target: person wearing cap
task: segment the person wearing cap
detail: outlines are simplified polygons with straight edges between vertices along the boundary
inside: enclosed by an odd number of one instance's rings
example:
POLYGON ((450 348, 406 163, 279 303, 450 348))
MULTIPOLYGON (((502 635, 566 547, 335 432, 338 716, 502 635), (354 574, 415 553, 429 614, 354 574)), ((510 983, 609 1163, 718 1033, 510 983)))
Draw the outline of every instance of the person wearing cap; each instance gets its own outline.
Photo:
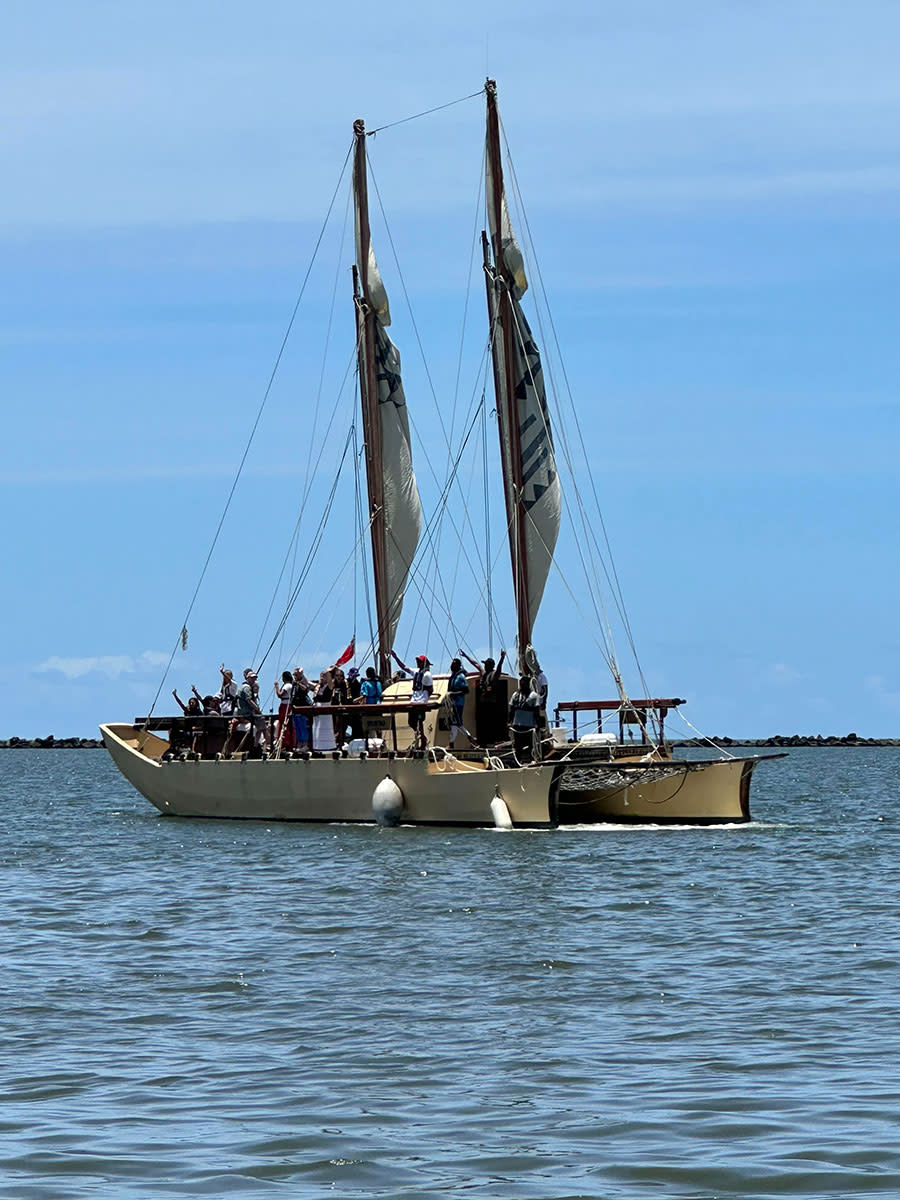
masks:
POLYGON ((238 687, 233 677, 233 672, 222 664, 220 668, 222 679, 222 685, 220 690, 216 695, 219 701, 219 710, 222 716, 231 716, 235 710, 238 687))
POLYGON ((242 744, 252 727, 255 733, 255 741, 258 746, 264 747, 266 743, 265 735, 264 720, 258 700, 259 692, 257 674, 251 667, 243 671, 244 682, 238 690, 236 701, 237 732, 244 734, 242 744))
POLYGON ((460 658, 454 658, 450 664, 450 675, 447 691, 447 701, 450 709, 449 720, 450 731, 449 748, 454 750, 456 737, 460 732, 466 732, 471 743, 473 740, 464 727, 463 716, 466 696, 469 690, 467 678, 462 668, 462 664, 460 658))

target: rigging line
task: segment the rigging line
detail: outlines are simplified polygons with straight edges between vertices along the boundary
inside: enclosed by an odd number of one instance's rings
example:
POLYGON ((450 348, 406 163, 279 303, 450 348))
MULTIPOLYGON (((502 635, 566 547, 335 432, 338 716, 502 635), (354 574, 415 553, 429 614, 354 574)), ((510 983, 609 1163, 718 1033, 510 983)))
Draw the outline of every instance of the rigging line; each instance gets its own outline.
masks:
MULTIPOLYGON (((607 530, 596 489, 596 483, 589 464, 581 423, 574 400, 552 313, 547 298, 547 294, 527 215, 519 186, 514 164, 504 130, 503 135, 508 163, 531 252, 531 256, 553 336, 553 341, 573 416, 592 491, 597 513, 607 550, 611 580, 598 544, 597 550, 627 636, 639 675, 643 681, 643 673, 638 656, 607 530)), ((573 479, 577 492, 577 482, 573 479)), ((596 544, 596 534, 593 538, 596 544)))
MULTIPOLYGON (((457 537, 461 551, 472 577, 478 579, 480 572, 473 563, 463 537, 463 532, 455 522, 451 520, 451 524, 457 537)), ((464 528, 468 530, 473 542, 477 544, 477 537, 468 505, 468 497, 460 489, 460 496, 464 528)), ((452 471, 448 476, 442 491, 444 509, 449 501, 449 493, 454 486, 459 487, 458 472, 460 461, 458 457, 452 471)), ((483 394, 486 389, 486 378, 488 362, 489 343, 486 343, 479 373, 483 394)), ((436 485, 441 486, 429 455, 425 449, 425 460, 436 485)), ((410 415, 410 424, 424 450, 424 442, 420 435, 414 418, 410 415)), ((436 546, 432 552, 432 557, 436 561, 440 540, 438 536, 436 546)), ((441 576, 441 584, 445 600, 449 604, 446 589, 441 576)), ((473 425, 470 425, 462 449, 471 435, 473 425)), ((473 392, 473 400, 478 391, 478 379, 473 392)), ((478 413, 478 406, 476 406, 472 420, 476 420, 478 413)))
MULTIPOLYGON (((465 344, 469 305, 472 289, 472 278, 477 242, 478 228, 481 220, 482 188, 485 172, 486 144, 482 152, 481 168, 479 172, 473 228, 470 240, 470 256, 466 278, 465 298, 460 333, 459 345, 450 421, 448 453, 454 439, 456 418, 459 405, 459 393, 465 344)), ((442 527, 438 532, 435 554, 435 559, 439 557, 442 527)), ((428 628, 429 639, 432 622, 430 617, 428 628)))
MULTIPOLYGON (((369 174, 377 199, 408 311, 437 416, 448 455, 452 448, 420 335, 397 253, 372 165, 367 155, 369 174)), ((440 486, 439 479, 425 447, 426 443, 419 434, 418 428, 412 414, 408 412, 411 427, 416 434, 417 438, 425 453, 425 460, 436 485, 440 486)), ((445 602, 449 607, 449 600, 441 578, 441 586, 444 593, 445 602)), ((474 572, 468 553, 464 551, 469 569, 474 572)), ((471 520, 466 511, 466 518, 474 539, 475 535, 471 525, 471 520)))
POLYGON ((328 590, 295 647, 291 657, 295 661, 299 658, 301 642, 316 623, 324 607, 328 605, 327 618, 323 625, 316 625, 319 635, 318 646, 312 653, 319 654, 331 635, 330 630, 336 616, 340 610, 342 600, 350 587, 350 582, 344 578, 356 552, 355 545, 339 569, 332 585, 328 590), (338 585, 344 580, 338 591, 338 585))
POLYGON ((453 407, 451 411, 450 440, 452 444, 459 393, 469 303, 472 290, 472 278, 478 241, 478 229, 481 222, 482 189, 485 172, 486 144, 482 154, 481 167, 479 172, 473 232, 470 241, 470 256, 466 280, 466 288, 456 374, 453 397, 453 407))
POLYGON ((421 118, 457 105, 484 94, 484 87, 477 92, 429 109, 424 111, 380 126, 368 131, 366 135, 370 137, 380 132, 421 118))
MULTIPOLYGON (((352 187, 348 189, 344 218, 341 229, 341 237, 335 272, 328 320, 323 351, 322 363, 316 395, 314 418, 308 446, 304 480, 304 489, 309 479, 313 448, 318 422, 327 358, 333 324, 338 286, 342 271, 343 255, 352 195, 352 187)), ((339 394, 343 392, 343 381, 339 394)))
POLYGON ((284 627, 308 575, 318 549, 322 542, 346 456, 351 441, 352 425, 344 444, 344 449, 332 484, 323 515, 302 567, 300 577, 294 587, 273 638, 260 664, 262 666, 269 654, 275 641, 284 627))
POLYGON ((489 642, 489 656, 493 658, 493 632, 492 628, 493 606, 491 579, 490 501, 490 492, 488 476, 488 444, 486 402, 485 394, 483 394, 481 407, 482 427, 482 461, 483 483, 483 501, 485 521, 485 575, 487 591, 488 632, 489 642))
MULTIPOLYGON (((472 418, 473 411, 477 416, 477 406, 473 409, 480 382, 483 393, 486 385, 486 375, 488 362, 489 342, 482 349, 482 357, 466 416, 466 424, 472 418)), ((451 485, 453 473, 456 469, 453 464, 453 460, 449 456, 444 482, 439 494, 439 507, 436 511, 436 518, 440 517, 447 503, 446 494, 451 485)), ((440 527, 437 537, 430 538, 428 562, 426 570, 437 569, 440 544, 440 527)), ((417 607, 413 622, 414 626, 418 620, 422 599, 417 607)), ((426 450, 425 454, 426 460, 437 482, 436 474, 431 466, 426 450)), ((470 522, 470 530, 474 540, 475 534, 470 522)), ((466 511, 465 496, 462 508, 466 511)), ((469 562, 470 569, 475 576, 474 569, 469 562)), ((426 531, 430 531, 430 521, 426 531)))
MULTIPOLYGON (((440 489, 441 501, 435 515, 441 515, 446 508, 449 498, 449 494, 455 483, 461 455, 472 429, 471 424, 456 461, 448 473, 442 487, 413 417, 409 413, 410 425, 423 449, 426 463, 435 483, 440 489)), ((474 578, 478 579, 478 571, 473 564, 459 527, 451 519, 451 524, 458 539, 469 570, 474 578)), ((440 537, 430 533, 433 525, 433 520, 428 523, 430 542, 429 567, 432 563, 437 567, 440 537)), ((474 542, 478 542, 467 504, 467 497, 461 493, 461 505, 465 524, 474 542)), ((442 574, 437 572, 446 607, 451 606, 442 574)), ((487 352, 487 345, 483 352, 482 366, 479 373, 486 372, 487 352)), ((477 383, 473 393, 473 403, 478 390, 477 383)), ((474 411, 473 422, 477 414, 477 406, 474 411)))
MULTIPOLYGON (((596 621, 600 628, 604 644, 601 648, 602 653, 608 667, 621 686, 621 679, 616 668, 615 657, 607 643, 603 628, 604 623, 597 609, 597 600, 590 585, 591 581, 584 560, 579 541, 576 535, 575 542, 576 547, 588 584, 588 590, 594 608, 596 621)), ((547 545, 542 533, 530 511, 526 511, 526 516, 532 529, 546 551, 551 563, 557 567, 570 595, 574 596, 563 573, 550 549, 547 545)), ((566 509, 571 517, 571 511, 567 497, 561 488, 561 495, 566 509)), ((517 334, 521 341, 521 333, 516 322, 515 327, 517 334)), ((581 614, 581 609, 576 600, 576 608, 581 614)))
MULTIPOLYGON (((307 623, 293 651, 293 657, 297 657, 300 651, 301 644, 313 626, 324 605, 332 598, 332 589, 328 590, 316 611, 307 623)), ((340 567, 336 578, 340 579, 348 564, 358 553, 368 530, 368 525, 365 530, 361 529, 358 537, 350 552, 340 567)), ((374 647, 374 637, 371 645, 374 647)))
MULTIPOLYGON (((602 595, 599 596, 600 610, 597 606, 598 599, 590 589, 591 579, 582 553, 581 546, 576 535, 576 545, 588 585, 597 621, 601 628, 605 625, 609 635, 607 646, 608 664, 617 678, 619 673, 612 644, 611 633, 603 604, 602 595)), ((507 293, 506 297, 519 347, 533 390, 537 393, 537 387, 533 372, 525 351, 525 340, 517 318, 516 309, 507 293)), ((539 404, 545 434, 552 445, 552 437, 549 427, 547 415, 539 404)), ((560 487, 560 493, 567 512, 572 520, 571 507, 566 493, 560 487)), ((566 440, 564 435, 562 441, 566 462, 571 472, 572 468, 569 458, 566 440)), ((530 512, 526 512, 527 516, 538 535, 543 540, 530 512)), ((576 489, 576 499, 578 494, 576 489)))
POLYGON ((299 595, 313 560, 323 539, 343 467, 351 441, 351 434, 348 430, 348 435, 345 440, 343 452, 330 490, 322 520, 307 555, 301 574, 289 599, 287 606, 271 641, 258 665, 257 670, 262 668, 281 632, 299 595))
MULTIPOLYGON (((441 430, 448 455, 453 450, 428 364, 418 327, 393 239, 372 166, 369 161, 369 171, 386 231, 411 322, 441 430)), ((439 485, 437 474, 426 451, 425 458, 435 483, 439 485)), ((475 532, 465 507, 467 523, 474 540, 475 532)), ((474 573, 471 563, 466 553, 467 564, 474 573)), ((411 423, 415 429, 418 437, 418 431, 413 420, 410 416, 411 423)), ((419 441, 424 449, 425 441, 419 437, 419 441)))
MULTIPOLYGON (((559 429, 564 458, 571 474, 579 516, 584 530, 588 553, 595 570, 596 566, 593 562, 592 544, 596 548, 614 600, 617 604, 615 590, 596 543, 596 537, 591 528, 578 486, 570 451, 565 423, 561 420, 559 424, 559 429)), ((598 587, 596 596, 591 590, 592 582, 580 545, 576 538, 576 543, 595 611, 596 618, 601 628, 605 625, 606 631, 604 638, 607 646, 608 664, 614 677, 621 687, 621 673, 617 662, 611 628, 603 599, 603 589, 598 587), (602 612, 597 607, 598 598, 602 612)), ((509 305, 523 358, 534 389, 535 383, 533 373, 524 351, 524 339, 520 330, 515 307, 507 294, 507 301, 509 305)), ((546 414, 542 412, 542 418, 546 435, 552 441, 546 414)), ((563 498, 571 520, 573 516, 567 495, 563 494, 563 498)), ((537 316, 540 331, 543 338, 543 328, 540 309, 538 307, 537 316)), ((639 675, 643 678, 639 663, 635 655, 639 675)), ((517 198, 521 204, 521 195, 517 192, 517 198)), ((531 246, 533 254, 533 240, 531 246)), ((573 518, 573 528, 575 523, 573 518)))
MULTIPOLYGON (((460 571, 460 564, 462 556, 463 542, 460 537, 458 544, 452 571, 449 582, 448 604, 453 605, 460 571)), ((469 475, 466 489, 467 495, 472 495, 475 482, 474 478, 477 467, 477 457, 473 453, 469 468, 469 475)), ((443 529, 443 522, 438 531, 438 537, 443 529)))
MULTIPOLYGON (((341 168, 337 184, 333 193, 296 301, 287 326, 274 364, 233 482, 182 625, 182 631, 186 628, 233 499, 270 393, 302 299, 334 206, 352 151, 351 144, 341 168)), ((179 633, 150 709, 148 716, 154 711, 182 637, 179 633)))
POLYGON ((397 253, 372 165, 367 156, 369 174, 377 199, 395 264, 421 358, 426 377, 448 453, 451 447, 449 438, 421 339, 397 253))
POLYGON ((730 753, 725 747, 720 745, 693 725, 685 715, 677 708, 674 713, 695 733, 700 741, 708 743, 711 747, 715 748, 720 754, 724 754, 728 759, 734 759, 739 756, 730 753))
MULTIPOLYGON (((361 482, 361 470, 363 466, 364 447, 360 447, 354 432, 355 482, 358 539, 357 550, 361 547, 364 528, 367 532, 371 526, 371 519, 367 523, 364 518, 361 482)), ((364 556, 360 551, 359 560, 363 581, 367 616, 370 636, 373 646, 375 641, 375 623, 373 617, 371 592, 369 576, 364 556)), ((358 387, 359 376, 357 371, 354 403, 359 400, 358 387)))
MULTIPOLYGON (((512 326, 518 342, 518 348, 533 390, 537 396, 538 390, 533 371, 526 352, 526 345, 518 317, 517 308, 508 290, 503 290, 500 299, 500 304, 506 303, 512 322, 512 326)), ((592 592, 590 574, 585 563, 580 544, 576 535, 576 544, 588 584, 588 588, 594 606, 596 619, 602 630, 604 624, 608 627, 608 622, 597 608, 597 599, 592 592)), ((615 657, 610 640, 607 644, 606 653, 607 662, 615 677, 619 676, 615 665, 615 657)), ((543 407, 538 404, 544 428, 544 433, 552 446, 553 440, 549 427, 548 416, 543 407)), ((572 513, 566 493, 560 488, 561 498, 571 519, 572 513)), ((563 449, 568 463, 569 459, 564 431, 563 429, 563 449)), ((529 518, 539 537, 540 533, 529 512, 529 518)))
MULTIPOLYGON (((299 531, 311 485, 310 480, 312 457, 320 415, 322 394, 335 311, 336 299, 341 270, 352 191, 348 188, 344 217, 341 227, 341 237, 336 263, 329 311, 311 429, 307 444, 307 454, 301 495, 302 499, 293 537, 279 575, 277 584, 258 639, 252 658, 256 658, 287 564, 287 558, 291 557, 291 567, 288 578, 288 592, 292 588, 296 577, 296 561, 299 548, 299 531), (291 544, 294 550, 291 556, 291 544)), ((322 452, 325 447, 335 414, 334 409, 322 440, 322 452)), ((338 393, 339 399, 349 371, 349 366, 338 393)), ((280 657, 283 649, 283 633, 279 651, 280 657)))
MULTIPOLYGON (((450 489, 455 479, 460 462, 473 429, 477 415, 477 411, 470 425, 456 458, 447 484, 431 517, 426 525, 425 535, 429 542, 433 542, 433 530, 436 523, 440 518, 448 502, 450 489)), ((413 564, 405 584, 413 583, 418 589, 419 585, 416 581, 416 577, 421 574, 423 558, 419 557, 418 561, 413 564)), ((443 607, 453 629, 454 635, 458 637, 458 632, 445 596, 443 607)), ((427 586, 432 593, 433 598, 441 605, 436 589, 423 577, 423 585, 427 586)), ((396 602, 396 595, 389 600, 391 605, 396 602)))
MULTIPOLYGON (((251 661, 255 660, 265 635, 266 629, 278 595, 291 552, 291 547, 298 545, 299 532, 312 489, 312 479, 307 476, 299 510, 291 540, 288 545, 268 608, 260 630, 255 648, 251 657, 251 661)), ((319 457, 320 461, 339 410, 339 401, 355 363, 355 351, 350 358, 338 391, 338 401, 334 406, 322 439, 322 445, 319 457)), ((292 578, 288 591, 289 596, 293 585, 292 578)))
MULTIPOLYGON (((469 631, 477 613, 478 609, 485 594, 487 584, 485 582, 478 595, 472 613, 464 627, 464 634, 467 638, 469 631)), ((515 639, 507 641, 504 637, 504 632, 495 614, 493 627, 496 631, 501 643, 501 648, 505 645, 512 645, 515 639)), ((504 552, 504 547, 501 541, 492 561, 490 572, 492 574, 504 552)), ((507 536, 511 525, 511 521, 507 520, 507 536)))

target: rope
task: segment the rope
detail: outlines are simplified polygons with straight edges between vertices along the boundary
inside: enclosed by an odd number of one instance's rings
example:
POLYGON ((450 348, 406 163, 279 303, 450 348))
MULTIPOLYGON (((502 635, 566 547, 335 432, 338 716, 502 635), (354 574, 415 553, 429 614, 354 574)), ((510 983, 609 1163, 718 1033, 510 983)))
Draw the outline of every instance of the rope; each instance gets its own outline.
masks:
MULTIPOLYGON (((305 489, 291 539, 284 557, 277 581, 250 660, 256 660, 283 579, 288 560, 291 556, 292 547, 297 547, 301 524, 312 487, 313 480, 307 475, 305 489)), ((338 413, 338 404, 336 402, 322 438, 322 447, 319 457, 320 461, 333 426, 338 413)), ((338 392, 338 403, 355 362, 355 352, 349 361, 338 392)), ((294 583, 293 574, 296 558, 295 548, 289 591, 289 595, 293 594, 294 583)))
MULTIPOLYGON (((581 424, 574 401, 547 295, 526 211, 522 199, 514 164, 504 130, 503 134, 507 157, 518 206, 530 247, 530 262, 533 266, 544 302, 557 356, 560 366, 592 492, 598 518, 606 547, 609 566, 601 551, 592 527, 587 521, 570 458, 565 427, 562 421, 562 409, 558 406, 564 449, 581 515, 589 540, 593 542, 628 640, 642 686, 648 690, 638 655, 602 511, 596 489, 594 475, 590 468, 581 424)), ((539 325, 544 339, 540 310, 537 310, 539 325)))
MULTIPOLYGON (((452 448, 416 321, 400 262, 371 162, 367 160, 371 182, 376 196, 414 333, 434 406, 448 455, 452 448)), ((441 483, 426 448, 427 443, 419 434, 413 413, 408 410, 408 417, 411 429, 415 433, 424 453, 425 462, 437 486, 441 483)), ((460 549, 473 576, 477 575, 461 533, 454 522, 453 528, 457 533, 460 549)), ((451 608, 453 589, 448 593, 442 573, 438 572, 437 576, 447 609, 451 608)), ((466 525, 473 541, 478 542, 463 495, 463 511, 466 525)), ((436 561, 437 550, 434 555, 436 561)))
POLYGON ((334 500, 343 467, 352 438, 353 425, 345 440, 343 452, 327 499, 323 516, 307 555, 298 580, 289 599, 283 615, 269 644, 258 665, 257 670, 261 670, 285 625, 304 583, 323 538, 334 500))
POLYGON ((373 136, 380 132, 421 118, 454 106, 484 94, 484 87, 477 92, 429 109, 413 115, 375 128, 366 132, 368 136, 373 136))
POLYGON ((338 181, 333 193, 296 301, 284 334, 267 384, 223 510, 214 534, 211 544, 176 641, 150 708, 148 716, 154 711, 178 648, 182 641, 182 631, 186 630, 188 622, 217 544, 239 482, 282 358, 323 238, 352 152, 352 145, 348 150, 340 171, 338 181))

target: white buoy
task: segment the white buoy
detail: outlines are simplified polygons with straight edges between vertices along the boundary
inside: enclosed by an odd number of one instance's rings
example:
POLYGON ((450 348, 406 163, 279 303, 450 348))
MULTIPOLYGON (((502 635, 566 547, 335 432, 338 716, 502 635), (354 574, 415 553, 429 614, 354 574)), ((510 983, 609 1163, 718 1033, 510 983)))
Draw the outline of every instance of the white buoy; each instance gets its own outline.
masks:
POLYGON ((390 775, 386 775, 373 791, 372 802, 373 813, 377 823, 382 826, 394 826, 399 824, 404 806, 404 797, 402 791, 390 775))
POLYGON ((491 811, 496 829, 509 830, 513 830, 513 823, 507 805, 497 791, 491 801, 491 811))

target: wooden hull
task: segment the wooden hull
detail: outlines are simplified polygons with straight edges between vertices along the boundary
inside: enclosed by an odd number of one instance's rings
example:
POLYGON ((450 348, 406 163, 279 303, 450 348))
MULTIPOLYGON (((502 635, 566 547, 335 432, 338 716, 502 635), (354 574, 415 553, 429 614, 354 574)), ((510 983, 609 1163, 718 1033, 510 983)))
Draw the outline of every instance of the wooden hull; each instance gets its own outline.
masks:
POLYGON ((119 770, 164 815, 240 819, 373 823, 373 793, 387 775, 398 785, 403 797, 402 822, 410 824, 492 826, 492 800, 503 799, 514 826, 539 827, 598 823, 711 824, 749 821, 749 780, 758 758, 687 762, 546 763, 542 766, 496 770, 468 762, 435 763, 421 758, 321 758, 281 760, 161 761, 169 743, 129 724, 101 725, 104 741, 119 770))
POLYGON ((746 822, 751 819, 749 797, 751 775, 760 758, 738 758, 696 762, 673 760, 650 762, 617 762, 594 764, 574 764, 565 768, 559 782, 558 817, 560 824, 580 824, 601 822, 671 824, 718 824, 746 822))

